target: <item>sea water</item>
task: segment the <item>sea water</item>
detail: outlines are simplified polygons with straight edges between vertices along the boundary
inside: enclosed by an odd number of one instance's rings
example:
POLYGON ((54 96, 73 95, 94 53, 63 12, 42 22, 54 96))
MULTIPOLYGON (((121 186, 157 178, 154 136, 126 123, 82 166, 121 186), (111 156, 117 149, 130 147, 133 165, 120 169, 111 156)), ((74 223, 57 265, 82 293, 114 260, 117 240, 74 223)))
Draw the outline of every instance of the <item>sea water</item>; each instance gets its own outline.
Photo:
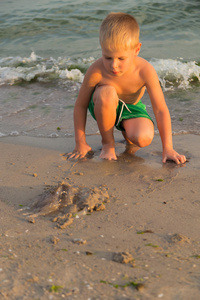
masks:
MULTIPOLYGON (((156 69, 171 114, 174 133, 185 133, 192 132, 199 135, 200 56, 200 41, 199 37, 200 19, 200 5, 198 0, 187 1, 183 0, 154 1, 144 0, 107 1, 61 0, 1 0, 0 23, 0 136, 15 135, 28 135, 58 137, 73 134, 73 106, 86 70, 101 54, 98 36, 100 23, 110 11, 120 11, 132 14, 137 20, 140 26, 140 40, 142 44, 140 56, 148 60, 156 69)), ((143 101, 147 104, 148 111, 152 114, 151 104, 146 94, 143 101)))

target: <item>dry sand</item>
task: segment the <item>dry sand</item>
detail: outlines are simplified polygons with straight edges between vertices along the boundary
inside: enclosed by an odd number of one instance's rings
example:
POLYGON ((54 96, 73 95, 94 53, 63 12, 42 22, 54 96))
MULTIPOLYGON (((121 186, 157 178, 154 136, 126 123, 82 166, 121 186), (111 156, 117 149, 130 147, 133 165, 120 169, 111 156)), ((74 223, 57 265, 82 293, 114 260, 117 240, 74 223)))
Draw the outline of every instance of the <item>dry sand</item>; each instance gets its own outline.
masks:
MULTIPOLYGON (((93 147, 94 155, 83 161, 66 161, 62 154, 72 150, 74 145, 74 137, 53 139, 26 137, 11 137, 1 138, 0 145, 1 152, 0 163, 0 299, 106 299, 153 299, 196 300, 200 298, 200 186, 199 182, 200 168, 200 155, 199 151, 200 135, 182 135, 173 137, 175 149, 187 156, 188 162, 182 167, 170 162, 164 165, 161 162, 161 143, 157 135, 151 146, 141 150, 134 156, 125 153, 125 146, 121 141, 121 136, 116 133, 116 148, 119 158, 117 162, 102 161, 98 157, 100 150, 100 136, 88 136, 88 143, 93 147), (109 195, 109 201, 102 202, 105 209, 100 211, 90 210, 83 213, 75 211, 72 215, 73 222, 62 230, 52 218, 65 213, 60 209, 51 215, 41 214, 30 219, 29 215, 35 213, 32 206, 39 195, 45 196, 49 188, 63 181, 77 188, 97 189, 101 186, 109 195)), ((74 192, 72 199, 77 199, 74 192)))

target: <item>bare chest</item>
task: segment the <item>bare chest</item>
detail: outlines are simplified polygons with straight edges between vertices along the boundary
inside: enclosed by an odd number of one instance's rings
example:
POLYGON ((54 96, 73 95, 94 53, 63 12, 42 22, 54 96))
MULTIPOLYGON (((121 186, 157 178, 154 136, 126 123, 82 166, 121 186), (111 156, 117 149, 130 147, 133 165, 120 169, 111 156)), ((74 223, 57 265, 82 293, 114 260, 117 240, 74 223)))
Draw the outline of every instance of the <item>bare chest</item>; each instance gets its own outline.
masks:
POLYGON ((145 87, 143 82, 141 81, 140 80, 134 83, 134 80, 130 80, 130 79, 125 80, 119 77, 120 78, 109 79, 111 78, 105 78, 98 84, 99 86, 104 85, 110 85, 114 86, 119 97, 119 99, 123 100, 125 103, 132 104, 136 104, 142 97, 145 91, 145 87))

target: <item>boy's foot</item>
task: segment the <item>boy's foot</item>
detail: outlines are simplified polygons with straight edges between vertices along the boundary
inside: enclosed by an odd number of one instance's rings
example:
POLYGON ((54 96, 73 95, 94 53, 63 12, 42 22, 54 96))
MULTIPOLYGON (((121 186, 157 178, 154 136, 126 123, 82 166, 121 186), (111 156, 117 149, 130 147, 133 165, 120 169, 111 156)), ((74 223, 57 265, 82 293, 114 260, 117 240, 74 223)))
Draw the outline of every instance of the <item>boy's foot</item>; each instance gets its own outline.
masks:
POLYGON ((100 158, 110 160, 117 160, 117 157, 115 153, 115 149, 112 145, 112 147, 109 145, 103 145, 102 148, 100 155, 100 158))
POLYGON ((133 155, 141 148, 136 145, 132 143, 133 144, 128 144, 127 143, 126 148, 124 152, 125 153, 131 155, 133 155))
POLYGON ((126 148, 125 153, 129 154, 134 155, 136 151, 137 151, 141 148, 129 140, 126 136, 126 133, 122 131, 122 134, 126 142, 126 148))

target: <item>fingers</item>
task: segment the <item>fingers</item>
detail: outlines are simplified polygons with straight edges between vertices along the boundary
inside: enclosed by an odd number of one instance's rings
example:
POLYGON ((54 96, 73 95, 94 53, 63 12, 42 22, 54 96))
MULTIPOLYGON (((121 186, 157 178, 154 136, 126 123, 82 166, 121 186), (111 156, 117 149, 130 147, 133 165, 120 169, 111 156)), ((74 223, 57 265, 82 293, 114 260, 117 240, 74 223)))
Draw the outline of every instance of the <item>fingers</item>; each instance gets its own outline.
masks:
POLYGON ((185 155, 181 155, 180 160, 181 163, 185 163, 187 159, 186 159, 185 155))
POLYGON ((186 157, 183 155, 179 155, 175 158, 175 162, 178 164, 182 163, 180 164, 182 164, 186 162, 186 157))
POLYGON ((171 160, 175 162, 177 164, 184 164, 186 162, 186 158, 185 155, 180 155, 177 153, 176 155, 170 156, 164 156, 162 162, 165 163, 168 161, 166 160, 171 160))
POLYGON ((162 161, 164 163, 166 163, 167 159, 167 157, 164 157, 162 161))

